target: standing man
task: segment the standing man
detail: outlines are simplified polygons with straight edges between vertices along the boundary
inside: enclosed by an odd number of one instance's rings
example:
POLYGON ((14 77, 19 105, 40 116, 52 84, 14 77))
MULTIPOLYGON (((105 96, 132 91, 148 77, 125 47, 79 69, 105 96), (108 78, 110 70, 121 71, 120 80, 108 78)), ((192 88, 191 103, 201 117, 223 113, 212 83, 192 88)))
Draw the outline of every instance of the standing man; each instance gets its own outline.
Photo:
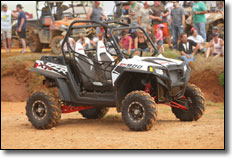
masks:
POLYGON ((149 14, 149 10, 147 1, 145 1, 144 6, 144 8, 141 8, 141 10, 139 14, 138 15, 138 22, 139 26, 143 27, 145 29, 151 25, 150 22, 149 14))
POLYGON ((18 4, 16 7, 17 11, 19 12, 17 24, 17 31, 23 46, 23 51, 22 49, 21 53, 26 53, 27 49, 26 51, 26 40, 25 42, 26 36, 26 25, 27 21, 25 12, 21 9, 23 8, 21 4, 18 4))
POLYGON ((9 10, 8 9, 7 5, 5 4, 2 5, 1 18, 1 31, 3 43, 4 47, 7 53, 8 51, 8 47, 9 49, 10 54, 11 52, 11 41, 12 33, 11 28, 12 30, 11 21, 11 17, 13 16, 17 17, 15 16, 18 16, 9 10))
POLYGON ((92 8, 90 8, 87 14, 87 19, 89 20, 98 21, 102 21, 106 19, 106 17, 103 12, 103 10, 100 6, 100 1, 94 1, 94 4, 92 8))
POLYGON ((130 5, 129 16, 131 21, 131 25, 135 26, 138 25, 140 19, 139 15, 140 15, 141 10, 143 7, 141 4, 135 1, 130 1, 130 5))
POLYGON ((194 28, 196 28, 198 32, 198 34, 202 36, 204 40, 204 45, 206 42, 206 33, 205 29, 206 19, 205 14, 207 13, 207 9, 205 4, 201 1, 194 1, 192 9, 193 13, 193 20, 194 28))
POLYGON ((174 49, 178 49, 177 46, 178 35, 180 38, 180 35, 183 33, 184 29, 185 17, 183 8, 179 7, 179 5, 178 1, 173 1, 173 5, 174 7, 171 11, 170 23, 172 27, 173 39, 173 47, 174 49))
POLYGON ((160 2, 162 1, 154 1, 154 4, 150 10, 150 17, 152 20, 152 25, 154 29, 154 33, 156 34, 157 33, 157 29, 159 24, 163 24, 165 27, 163 29, 163 35, 166 40, 168 43, 170 48, 172 48, 171 46, 169 30, 168 31, 167 16, 171 13, 167 10, 165 10, 165 6, 160 2))

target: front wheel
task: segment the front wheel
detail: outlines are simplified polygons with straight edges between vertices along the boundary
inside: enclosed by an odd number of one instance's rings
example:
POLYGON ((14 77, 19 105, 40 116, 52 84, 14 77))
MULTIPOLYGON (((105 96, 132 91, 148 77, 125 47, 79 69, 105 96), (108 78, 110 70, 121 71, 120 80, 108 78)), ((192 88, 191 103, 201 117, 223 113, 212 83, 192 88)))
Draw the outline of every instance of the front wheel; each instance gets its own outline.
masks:
POLYGON ((132 130, 135 131, 146 131, 151 129, 153 125, 156 120, 157 116, 157 112, 154 100, 149 94, 144 92, 145 91, 133 91, 127 95, 123 101, 122 106, 122 118, 127 126, 132 130))
POLYGON ((188 84, 186 87, 185 96, 188 101, 189 107, 190 108, 186 111, 172 107, 172 111, 175 115, 176 117, 182 121, 195 121, 201 118, 205 109, 205 99, 203 94, 200 89, 196 86, 192 84, 188 84))
POLYGON ((27 102, 26 109, 26 114, 28 118, 28 119, 32 124, 35 127, 39 129, 48 129, 53 127, 56 126, 61 117, 61 108, 60 104, 56 101, 54 97, 53 97, 47 93, 43 92, 34 92, 30 97, 27 102))

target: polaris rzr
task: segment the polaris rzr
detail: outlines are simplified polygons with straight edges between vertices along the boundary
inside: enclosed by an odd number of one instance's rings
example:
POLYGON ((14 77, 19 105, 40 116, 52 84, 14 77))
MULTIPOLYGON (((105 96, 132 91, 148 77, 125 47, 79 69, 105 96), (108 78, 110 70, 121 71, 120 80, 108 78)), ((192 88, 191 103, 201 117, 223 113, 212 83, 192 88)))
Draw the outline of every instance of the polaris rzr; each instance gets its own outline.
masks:
POLYGON ((61 117, 61 113, 67 113, 79 111, 82 116, 88 119, 99 119, 104 117, 110 107, 116 107, 117 111, 122 113, 122 118, 125 123, 131 130, 138 131, 145 131, 151 129, 157 118, 157 104, 165 104, 171 106, 172 111, 179 120, 184 121, 197 121, 203 114, 205 101, 204 96, 199 88, 192 84, 188 84, 191 69, 186 62, 178 60, 166 58, 161 55, 145 30, 139 26, 130 27, 121 23, 113 22, 81 21, 74 21, 69 27, 61 46, 63 56, 44 56, 35 62, 34 67, 30 70, 46 77, 42 83, 47 87, 46 92, 36 92, 31 95, 27 102, 26 109, 26 115, 33 126, 39 129, 48 129, 57 125, 61 117), (152 47, 153 53, 151 57, 144 57, 144 52, 141 51, 139 55, 128 54, 122 49, 119 46, 116 36, 118 32, 130 29, 141 29, 152 47), (76 44, 75 48, 69 43, 69 39, 76 30, 82 28, 92 28, 100 27, 105 29, 104 40, 99 40, 96 48, 86 49, 80 44, 76 44), (51 91, 54 87, 58 89, 58 94, 51 91), (74 25, 78 23, 86 23, 86 25, 74 25))

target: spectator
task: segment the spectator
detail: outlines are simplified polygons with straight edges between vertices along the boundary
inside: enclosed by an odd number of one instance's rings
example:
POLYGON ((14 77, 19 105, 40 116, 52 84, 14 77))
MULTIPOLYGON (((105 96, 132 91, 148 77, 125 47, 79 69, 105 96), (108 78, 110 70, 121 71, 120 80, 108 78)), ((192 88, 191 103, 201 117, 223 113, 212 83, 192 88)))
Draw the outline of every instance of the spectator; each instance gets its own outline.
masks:
POLYGON ((139 15, 141 14, 140 12, 143 6, 139 3, 135 1, 130 1, 130 8, 129 13, 131 24, 131 25, 135 26, 138 25, 139 21, 139 15))
POLYGON ((177 49, 177 45, 178 35, 180 38, 180 36, 183 32, 184 31, 185 17, 183 8, 179 7, 179 5, 178 1, 173 1, 174 10, 173 8, 171 11, 170 24, 172 25, 173 41, 173 48, 176 49, 177 49))
POLYGON ((2 5, 1 18, 1 31, 3 43, 4 47, 7 53, 8 51, 8 47, 9 49, 10 54, 11 52, 11 38, 12 34, 11 29, 12 29, 11 22, 11 18, 12 16, 16 17, 18 16, 9 10, 8 9, 7 5, 5 4, 2 5))
POLYGON ((154 4, 150 10, 150 17, 152 20, 152 24, 155 32, 155 34, 158 27, 158 24, 162 24, 166 26, 165 27, 163 30, 163 35, 165 39, 168 43, 170 48, 172 48, 171 45, 169 32, 168 27, 167 20, 167 16, 170 14, 169 11, 165 11, 165 8, 163 4, 162 5, 160 1, 154 1, 154 4))
POLYGON ((61 20, 62 19, 63 11, 62 6, 63 2, 56 2, 56 10, 55 19, 57 20, 61 20))
POLYGON ((150 26, 149 25, 146 29, 147 32, 153 43, 157 42, 156 41, 156 38, 155 37, 153 28, 150 26))
POLYGON ((223 16, 223 20, 224 18, 224 2, 220 2, 218 5, 217 11, 218 10, 223 16))
POLYGON ((90 44, 91 49, 92 48, 95 47, 96 49, 98 41, 103 41, 104 39, 104 33, 100 31, 97 35, 97 36, 93 38, 94 39, 90 41, 91 46, 90 44))
POLYGON ((163 28, 166 27, 162 24, 159 24, 158 27, 156 35, 156 37, 158 49, 160 52, 164 52, 163 41, 163 28))
POLYGON ((16 7, 16 8, 19 13, 17 23, 17 31, 23 46, 23 51, 22 49, 21 53, 26 53, 27 49, 26 51, 26 40, 25 42, 26 36, 26 25, 27 21, 25 12, 21 9, 23 8, 21 4, 18 4, 16 7))
POLYGON ((76 42, 79 43, 83 46, 84 49, 90 49, 91 48, 90 39, 89 38, 84 36, 84 34, 81 34, 80 39, 76 42))
POLYGON ((216 1, 206 1, 205 3, 208 11, 216 12, 215 11, 216 8, 217 4, 216 6, 216 1))
POLYGON ((211 55, 215 56, 216 57, 220 56, 224 56, 224 41, 220 38, 218 38, 218 33, 213 33, 213 38, 210 42, 208 46, 208 48, 206 54, 206 58, 207 58, 211 55))
POLYGON ((199 45, 196 43, 187 39, 187 35, 186 33, 182 33, 181 37, 182 39, 180 43, 179 44, 179 49, 180 51, 182 56, 181 57, 182 59, 188 63, 189 63, 190 67, 193 68, 194 55, 195 55, 199 48, 199 45), (194 47, 196 48, 193 48, 194 47))
POLYGON ((138 30, 138 36, 136 37, 134 41, 136 42, 134 42, 135 46, 135 49, 139 50, 138 49, 142 51, 143 52, 149 52, 150 50, 148 47, 148 43, 147 38, 144 34, 142 30, 138 30))
POLYGON ((144 4, 144 8, 141 8, 141 10, 138 15, 138 22, 139 26, 143 27, 145 30, 149 25, 150 27, 150 25, 149 10, 147 0, 144 4))
POLYGON ((204 43, 204 39, 199 35, 198 34, 197 30, 194 28, 191 29, 192 35, 193 36, 189 36, 188 39, 189 40, 190 40, 198 44, 199 44, 199 50, 203 52, 205 52, 204 43))
MULTIPOLYGON (((63 48, 65 49, 62 49, 66 52, 68 52, 69 49, 68 48, 67 43, 68 42, 70 46, 74 51, 75 49, 75 40, 73 38, 69 37, 68 40, 64 45, 63 48)), ((62 47, 62 44, 64 39, 63 38, 60 42, 60 47, 62 47)))
POLYGON ((193 18, 194 28, 196 28, 198 33, 198 34, 202 36, 204 40, 204 45, 206 42, 206 32, 205 28, 206 20, 205 14, 207 13, 207 9, 205 4, 201 1, 194 1, 192 9, 193 13, 193 18))
POLYGON ((134 45, 132 37, 129 36, 126 32, 127 31, 122 31, 122 37, 119 43, 120 46, 122 50, 124 50, 128 52, 128 54, 130 54, 135 52, 134 47, 134 45))
POLYGON ((94 4, 92 8, 90 8, 87 14, 87 19, 89 20, 98 21, 102 21, 106 19, 106 15, 105 17, 103 10, 100 6, 100 1, 94 1, 94 4))
MULTIPOLYGON (((175 7, 173 5, 173 1, 169 1, 165 6, 165 9, 169 11, 171 13, 171 10, 175 7)), ((167 17, 167 21, 170 21, 171 14, 169 14, 167 17)))

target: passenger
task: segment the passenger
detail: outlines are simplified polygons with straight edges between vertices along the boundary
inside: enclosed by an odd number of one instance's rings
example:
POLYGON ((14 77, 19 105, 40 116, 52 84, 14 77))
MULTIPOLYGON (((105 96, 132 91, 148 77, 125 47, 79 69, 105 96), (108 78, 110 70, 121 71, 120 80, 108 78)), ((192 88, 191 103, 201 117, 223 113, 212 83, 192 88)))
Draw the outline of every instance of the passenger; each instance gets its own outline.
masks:
POLYGON ((224 43, 223 39, 222 39, 218 37, 218 33, 213 33, 213 38, 210 42, 208 46, 206 54, 206 58, 207 58, 211 55, 215 56, 216 57, 220 56, 224 56, 224 43))

